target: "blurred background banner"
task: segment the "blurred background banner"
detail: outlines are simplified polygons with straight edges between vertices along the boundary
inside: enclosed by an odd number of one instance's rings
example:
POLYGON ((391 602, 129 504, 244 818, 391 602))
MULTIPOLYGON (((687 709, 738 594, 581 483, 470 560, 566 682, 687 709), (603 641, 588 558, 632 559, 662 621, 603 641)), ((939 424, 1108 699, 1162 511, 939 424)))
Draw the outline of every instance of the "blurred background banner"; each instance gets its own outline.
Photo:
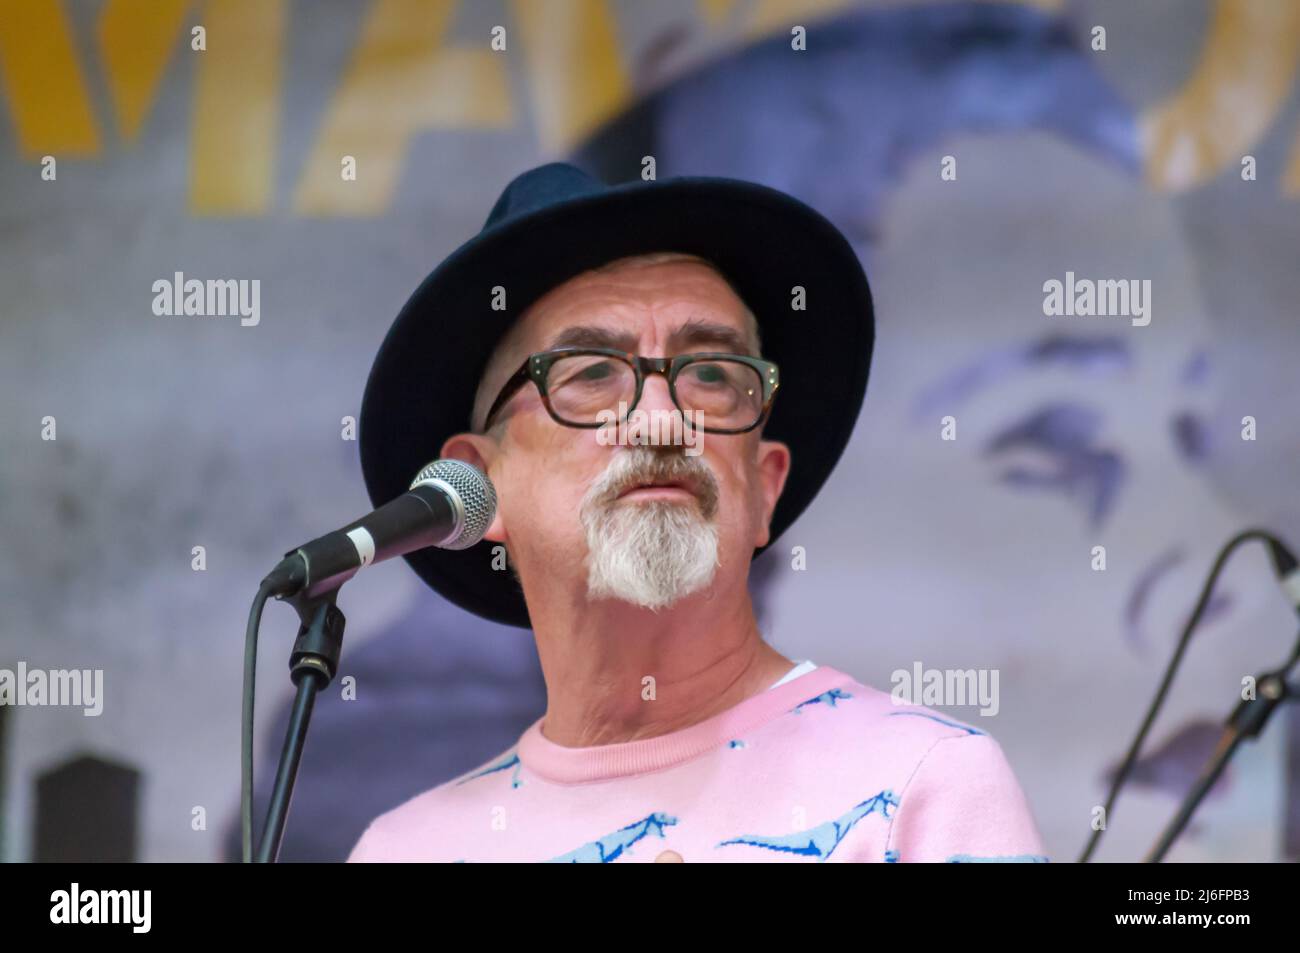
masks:
MULTIPOLYGON (((851 446, 817 503, 753 569, 764 635, 784 654, 838 667, 885 691, 917 667, 997 672, 997 711, 949 707, 998 737, 1028 794, 1054 860, 1075 857, 1219 545, 1253 523, 1300 542, 1300 422, 1294 398, 1300 352, 1300 4, 1284 0, 1045 0, 1002 2, 704 0, 643 3, 590 0, 0 0, 0 671, 84 674, 81 704, 0 706, 0 858, 222 861, 236 856, 242 627, 258 581, 286 549, 369 511, 358 465, 355 421, 369 365, 394 315, 426 274, 478 228, 511 177, 548 159, 571 159, 610 181, 704 173, 752 179, 792 193, 830 217, 857 247, 873 283, 879 326, 871 388, 851 446), (1120 315, 1050 314, 1052 289, 1121 280, 1134 295, 1120 315), (230 282, 231 314, 186 315, 180 291, 190 280, 230 282)), ((341 860, 374 816, 505 751, 546 706, 531 636, 481 621, 440 600, 398 562, 357 577, 340 599, 349 623, 340 678, 318 704, 281 857, 341 860)), ((1296 633, 1262 550, 1233 560, 1098 857, 1138 859, 1176 808, 1248 676, 1280 663, 1296 633)), ((1292 711, 1238 757, 1171 859, 1272 860, 1300 858, 1300 718, 1292 711)), ((263 620, 258 732, 259 798, 265 797, 286 724, 294 614, 275 602, 263 620)))

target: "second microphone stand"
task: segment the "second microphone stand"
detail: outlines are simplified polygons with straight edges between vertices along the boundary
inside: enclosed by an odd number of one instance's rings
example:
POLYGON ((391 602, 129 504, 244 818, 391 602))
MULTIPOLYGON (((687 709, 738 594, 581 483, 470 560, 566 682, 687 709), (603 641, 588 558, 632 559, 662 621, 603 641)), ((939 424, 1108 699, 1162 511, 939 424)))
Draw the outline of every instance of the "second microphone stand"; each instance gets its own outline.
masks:
POLYGON ((1193 814, 1219 777, 1243 741, 1257 738, 1276 709, 1285 702, 1297 698, 1297 688, 1286 681, 1300 656, 1300 642, 1288 662, 1278 669, 1258 675, 1255 698, 1241 700, 1227 720, 1220 740, 1179 810, 1144 860, 1148 862, 1160 862, 1189 822, 1193 814))

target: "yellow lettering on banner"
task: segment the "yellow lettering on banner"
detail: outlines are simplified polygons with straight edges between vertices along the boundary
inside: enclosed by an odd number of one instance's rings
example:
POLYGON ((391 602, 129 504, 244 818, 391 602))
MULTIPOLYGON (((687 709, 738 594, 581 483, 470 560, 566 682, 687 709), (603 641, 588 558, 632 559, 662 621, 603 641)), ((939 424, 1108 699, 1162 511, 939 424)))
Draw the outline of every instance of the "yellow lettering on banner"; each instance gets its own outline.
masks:
POLYGON ((735 5, 735 0, 697 0, 697 7, 704 20, 712 26, 717 26, 727 19, 735 5))
POLYGON ((746 27, 746 34, 751 39, 757 39, 776 32, 783 32, 795 24, 807 25, 807 23, 841 11, 847 6, 847 0, 759 0, 746 27))
POLYGON ((543 151, 554 154, 567 150, 624 106, 632 95, 620 53, 615 23, 605 0, 555 0, 543 4, 528 0, 512 0, 511 9, 523 33, 523 51, 528 73, 528 87, 532 95, 534 119, 543 151))
POLYGON ((155 99, 162 76, 173 52, 181 46, 180 38, 189 0, 108 0, 101 13, 98 24, 98 42, 119 131, 127 143, 135 140, 155 99))
POLYGON ((1240 158, 1263 136, 1288 97, 1300 52, 1300 3, 1286 0, 1240 3, 1233 0, 1217 0, 1206 44, 1195 72, 1178 92, 1146 113, 1141 119, 1141 138, 1148 182, 1155 188, 1178 192, 1204 183, 1240 158))
POLYGON ((187 53, 196 58, 191 159, 190 209, 203 215, 252 215, 264 213, 271 203, 277 145, 283 41, 288 5, 286 0, 208 0, 202 7, 202 24, 206 29, 206 51, 187 53))
POLYGON ((502 128, 513 122, 506 54, 490 51, 486 32, 474 48, 450 48, 443 43, 457 5, 450 0, 377 0, 370 12, 356 50, 313 147, 296 192, 295 211, 310 215, 378 215, 387 210, 395 196, 410 141, 418 132, 436 128, 502 128), (346 182, 340 175, 340 158, 346 154, 356 157, 356 179, 346 182))
POLYGON ((20 149, 27 158, 51 154, 61 157, 97 155, 99 148, 99 138, 63 4, 57 0, 0 0, 0 80, 8 99, 20 149))

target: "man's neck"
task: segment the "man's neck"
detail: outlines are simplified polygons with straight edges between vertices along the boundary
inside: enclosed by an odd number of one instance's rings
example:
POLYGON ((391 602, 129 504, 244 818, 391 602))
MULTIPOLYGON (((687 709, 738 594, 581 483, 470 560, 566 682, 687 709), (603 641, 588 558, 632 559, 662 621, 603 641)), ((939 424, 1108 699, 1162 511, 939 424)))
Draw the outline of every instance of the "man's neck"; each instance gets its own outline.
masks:
POLYGON ((767 689, 795 664, 761 640, 747 588, 742 585, 730 587, 734 595, 728 600, 717 592, 691 597, 657 613, 614 600, 578 601, 568 613, 555 606, 541 613, 529 606, 549 699, 541 733, 549 740, 564 747, 585 747, 644 739, 680 730, 714 716, 767 689))

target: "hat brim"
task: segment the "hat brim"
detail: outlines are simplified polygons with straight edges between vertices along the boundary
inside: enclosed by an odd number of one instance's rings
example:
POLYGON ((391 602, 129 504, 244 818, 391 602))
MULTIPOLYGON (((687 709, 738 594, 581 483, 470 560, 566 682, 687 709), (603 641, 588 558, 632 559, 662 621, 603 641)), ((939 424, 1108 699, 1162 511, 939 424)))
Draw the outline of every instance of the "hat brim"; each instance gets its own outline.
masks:
MULTIPOLYGON (((771 522, 769 548, 819 492, 849 441, 865 394, 874 339, 874 313, 868 281, 851 245, 826 218, 789 195, 754 183, 715 177, 683 177, 654 182, 632 182, 563 202, 488 227, 453 253, 422 282, 394 321, 376 357, 364 393, 359 430, 362 471, 371 501, 377 507, 406 491, 416 472, 437 456, 446 438, 469 429, 474 396, 489 356, 520 314, 554 286, 617 257, 670 249, 702 256, 716 264, 758 318, 764 356, 781 367, 781 386, 763 435, 791 447, 791 470, 771 522), (506 288, 506 309, 495 311, 490 307, 496 285, 506 288), (794 310, 796 287, 804 288, 804 310, 794 310)), ((509 625, 531 627, 522 592, 512 572, 494 568, 490 540, 460 552, 428 548, 404 557, 421 578, 444 597, 478 616, 509 625)))

